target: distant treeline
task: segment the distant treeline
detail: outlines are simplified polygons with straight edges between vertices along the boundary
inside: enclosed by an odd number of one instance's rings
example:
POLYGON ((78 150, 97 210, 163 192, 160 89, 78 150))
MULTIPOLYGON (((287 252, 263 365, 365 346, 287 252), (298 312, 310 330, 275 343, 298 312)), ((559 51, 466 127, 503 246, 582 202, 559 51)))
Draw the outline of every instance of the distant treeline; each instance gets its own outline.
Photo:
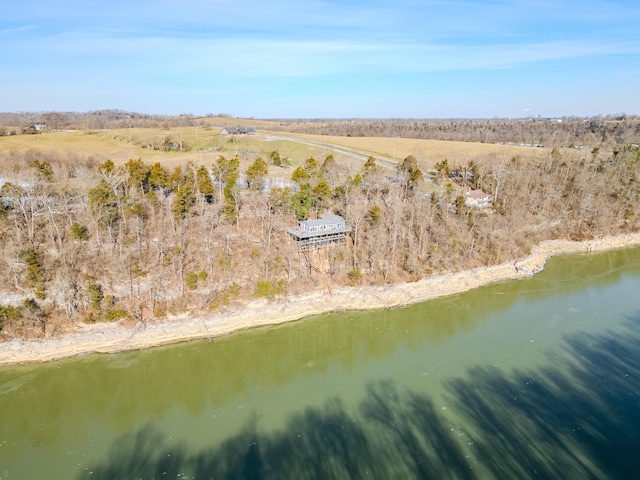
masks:
MULTIPOLYGON (((164 128, 198 126, 203 122, 189 113, 175 116, 137 113, 114 109, 86 112, 0 112, 0 136, 24 133, 30 126, 38 124, 43 125, 46 130, 58 131, 68 129, 92 130, 124 128, 164 128)), ((208 117, 214 117, 211 113, 208 117)))
POLYGON ((623 115, 614 116, 582 118, 571 117, 542 119, 538 118, 526 119, 442 119, 426 120, 404 119, 311 120, 291 122, 282 127, 298 133, 362 137, 397 137, 438 140, 490 143, 522 144, 532 146, 585 147, 625 145, 640 143, 640 117, 623 115))

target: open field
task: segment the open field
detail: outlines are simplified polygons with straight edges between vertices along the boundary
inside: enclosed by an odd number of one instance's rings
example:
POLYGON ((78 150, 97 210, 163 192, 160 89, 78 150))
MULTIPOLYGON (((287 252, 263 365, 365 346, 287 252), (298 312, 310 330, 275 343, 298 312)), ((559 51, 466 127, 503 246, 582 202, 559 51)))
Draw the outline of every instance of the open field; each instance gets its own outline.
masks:
POLYGON ((177 141, 181 140, 186 144, 196 149, 207 148, 219 139, 219 129, 190 128, 158 129, 144 129, 140 128, 91 131, 50 132, 35 135, 21 135, 0 137, 0 155, 7 154, 13 151, 26 151, 33 150, 41 152, 60 154, 71 153, 95 158, 99 161, 110 159, 117 164, 123 163, 132 158, 141 158, 148 162, 159 162, 186 161, 191 160, 197 157, 197 151, 181 152, 167 152, 148 148, 144 145, 163 141, 168 137, 177 141))
POLYGON ((465 164, 471 160, 480 160, 484 161, 492 159, 500 162, 514 157, 526 160, 540 161, 548 158, 550 148, 537 148, 495 144, 415 139, 405 138, 371 137, 350 137, 296 134, 286 134, 291 137, 310 140, 348 147, 375 155, 386 157, 400 161, 410 155, 415 156, 422 168, 431 169, 435 164, 447 158, 450 165, 465 164))
MULTIPOLYGON (((355 163, 354 168, 358 168, 365 156, 370 155, 394 161, 400 161, 410 155, 414 155, 423 169, 431 169, 436 163, 446 158, 452 166, 465 164, 470 161, 479 162, 502 163, 515 157, 522 160, 541 161, 549 158, 550 149, 513 146, 507 145, 381 137, 348 137, 284 133, 265 130, 254 136, 239 136, 234 139, 224 137, 219 134, 221 126, 206 127, 152 128, 140 128, 91 131, 51 132, 35 135, 0 136, 0 156, 14 152, 37 151, 54 155, 63 161, 67 155, 91 157, 98 161, 109 159, 120 165, 130 159, 140 158, 147 163, 159 162, 169 168, 191 162, 208 165, 220 156, 238 156, 242 162, 247 164, 259 156, 267 158, 270 152, 277 151, 295 167, 311 155, 321 161, 331 153, 338 161, 355 163), (154 150, 152 146, 160 144, 168 138, 184 144, 185 152, 154 150), (335 148, 335 146, 350 148, 357 155, 335 148)), ((290 174, 285 170, 271 172, 275 177, 290 174)), ((265 127, 271 126, 268 122, 263 122, 265 127)))

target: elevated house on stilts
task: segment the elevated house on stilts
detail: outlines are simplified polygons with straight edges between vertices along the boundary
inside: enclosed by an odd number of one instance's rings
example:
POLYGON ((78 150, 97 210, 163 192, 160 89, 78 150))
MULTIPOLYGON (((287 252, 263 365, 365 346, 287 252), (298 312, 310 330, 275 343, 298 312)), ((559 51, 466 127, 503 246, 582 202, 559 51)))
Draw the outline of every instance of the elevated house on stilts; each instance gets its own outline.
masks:
POLYGON ((347 234, 351 231, 344 218, 338 215, 331 214, 318 219, 300 221, 298 227, 291 227, 286 229, 301 250, 306 251, 314 249, 320 249, 332 244, 344 243, 347 234))
POLYGON ((298 227, 291 227, 287 229, 290 236, 297 245, 310 271, 314 270, 318 272, 326 272, 329 267, 327 252, 328 247, 344 243, 348 233, 352 231, 342 216, 331 214, 318 219, 300 221, 298 227))

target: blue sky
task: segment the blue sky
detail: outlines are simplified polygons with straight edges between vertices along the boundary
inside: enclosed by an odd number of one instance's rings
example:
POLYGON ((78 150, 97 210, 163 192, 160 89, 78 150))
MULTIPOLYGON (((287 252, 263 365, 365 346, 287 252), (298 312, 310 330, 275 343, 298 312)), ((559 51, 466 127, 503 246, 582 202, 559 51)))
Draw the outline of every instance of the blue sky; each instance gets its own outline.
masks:
POLYGON ((640 3, 636 0, 605 1, 543 0, 432 1, 404 0, 180 0, 86 2, 73 0, 30 0, 26 2, 5 2, 0 19, 0 111, 83 111, 112 108, 149 113, 227 114, 265 118, 364 117, 473 118, 615 114, 640 114, 640 3))

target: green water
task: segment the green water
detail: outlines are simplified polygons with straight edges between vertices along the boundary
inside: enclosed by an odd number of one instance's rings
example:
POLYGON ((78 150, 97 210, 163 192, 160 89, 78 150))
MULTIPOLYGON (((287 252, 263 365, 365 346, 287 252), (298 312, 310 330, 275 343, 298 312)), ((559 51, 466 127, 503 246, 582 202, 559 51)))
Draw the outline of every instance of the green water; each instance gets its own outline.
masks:
POLYGON ((228 478, 635 478, 640 461, 640 338, 640 248, 596 254, 557 257, 549 261, 544 272, 530 279, 498 283, 470 292, 396 310, 321 316, 274 328, 245 332, 208 342, 201 341, 131 353, 103 356, 95 355, 43 365, 0 368, 0 479, 228 478))

